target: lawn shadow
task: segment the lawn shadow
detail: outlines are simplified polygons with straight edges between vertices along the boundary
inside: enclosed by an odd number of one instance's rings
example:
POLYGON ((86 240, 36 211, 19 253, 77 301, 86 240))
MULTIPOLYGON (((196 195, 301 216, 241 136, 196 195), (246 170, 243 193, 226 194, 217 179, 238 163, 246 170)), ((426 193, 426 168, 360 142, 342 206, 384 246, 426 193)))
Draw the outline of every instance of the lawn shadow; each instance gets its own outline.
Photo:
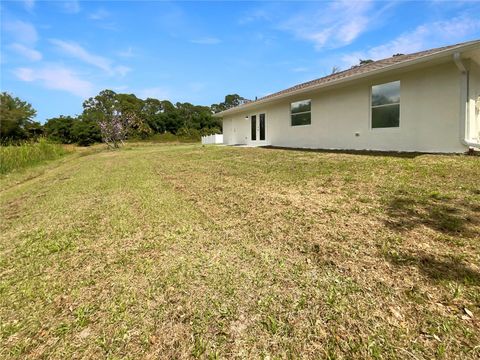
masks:
MULTIPOLYGON (((364 150, 346 150, 324 149, 302 148, 287 147, 273 146, 261 146, 260 148, 264 149, 283 150, 302 152, 330 153, 341 154, 355 155, 368 156, 391 157, 400 158, 408 158, 412 159, 429 153, 411 152, 380 151, 364 150)), ((439 153, 434 153, 437 155, 439 153)))
POLYGON ((426 226, 432 229, 446 234, 455 235, 461 234, 464 236, 470 237, 474 235, 474 229, 470 228, 479 222, 480 214, 480 206, 477 206, 453 199, 432 196, 428 198, 420 198, 402 194, 396 194, 388 202, 386 206, 386 213, 388 217, 385 221, 386 225, 392 229, 398 231, 410 230, 421 225, 426 226))
POLYGON ((386 258, 392 265, 399 266, 405 266, 409 267, 414 266, 418 268, 424 276, 425 276, 430 280, 436 282, 444 280, 450 281, 454 281, 470 285, 480 285, 480 272, 473 269, 461 261, 449 258, 436 258, 431 255, 423 253, 412 254, 406 253, 386 254, 386 258))

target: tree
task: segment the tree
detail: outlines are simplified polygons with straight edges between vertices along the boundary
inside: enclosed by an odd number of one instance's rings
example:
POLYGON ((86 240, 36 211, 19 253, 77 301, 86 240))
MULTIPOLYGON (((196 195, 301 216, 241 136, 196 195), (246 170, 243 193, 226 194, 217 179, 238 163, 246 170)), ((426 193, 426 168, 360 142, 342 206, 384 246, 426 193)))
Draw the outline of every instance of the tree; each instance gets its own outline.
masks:
POLYGON ((117 101, 118 101, 119 110, 123 113, 127 113, 138 114, 141 112, 144 105, 144 101, 143 100, 138 98, 133 94, 116 94, 115 96, 117 101))
POLYGON ((164 118, 165 108, 161 100, 151 98, 147 98, 143 103, 141 110, 141 115, 144 120, 153 131, 157 133, 161 133, 165 132, 165 125, 164 118))
POLYGON ((193 129, 198 130, 211 128, 220 126, 220 121, 212 117, 211 108, 204 106, 193 105, 189 103, 177 103, 176 107, 179 117, 181 120, 181 128, 193 129))
POLYGON ((36 111, 32 106, 32 105, 24 101, 5 92, 0 93, 0 138, 3 140, 9 139, 14 141, 28 139, 34 126, 33 119, 36 115, 36 111))
POLYGON ((117 94, 116 97, 118 101, 119 108, 120 114, 130 114, 131 118, 131 122, 128 131, 128 136, 133 137, 138 137, 144 139, 152 134, 152 130, 149 125, 145 120, 142 111, 144 107, 144 101, 138 98, 133 94, 117 94))
MULTIPOLYGON (((111 90, 103 90, 97 96, 87 99, 83 104, 84 110, 82 114, 83 121, 90 120, 95 122, 100 130, 103 139, 109 146, 117 147, 127 138, 147 138, 153 133, 162 133, 169 132, 173 134, 183 134, 195 134, 217 132, 221 129, 221 122, 212 116, 212 108, 208 106, 201 106, 188 103, 179 103, 173 104, 169 101, 150 98, 143 100, 132 94, 118 94, 111 90)), ((221 106, 226 107, 237 106, 246 100, 238 95, 234 94, 225 96, 226 103, 221 106)))
POLYGON ((75 143, 81 146, 88 146, 94 143, 102 141, 99 125, 96 122, 87 116, 81 116, 73 117, 60 115, 60 117, 48 119, 44 126, 45 134, 50 140, 66 144, 70 144, 75 143))
POLYGON ((342 70, 337 66, 333 66, 331 72, 332 75, 340 72, 342 70))
POLYGON ((240 105, 250 101, 250 100, 244 98, 237 94, 230 94, 225 96, 225 98, 224 102, 217 104, 213 104, 212 103, 211 108, 214 113, 217 113, 240 105))
POLYGON ((44 134, 44 129, 43 125, 38 122, 34 121, 30 122, 25 125, 25 130, 27 134, 28 139, 31 139, 36 140, 44 134))
POLYGON ((371 59, 360 59, 359 61, 359 65, 364 65, 375 62, 371 59))
POLYGON ((127 137, 129 130, 130 125, 134 119, 134 115, 130 114, 123 114, 119 112, 115 112, 112 116, 99 121, 98 124, 102 135, 102 139, 109 147, 114 148, 119 148, 120 144, 123 144, 127 137))
POLYGON ((115 92, 109 89, 101 91, 97 96, 88 99, 84 101, 83 106, 84 110, 83 114, 94 120, 98 122, 103 121, 107 118, 111 118, 115 113, 120 111, 120 105, 115 92))
POLYGON ((47 119, 47 120, 44 126, 45 134, 50 140, 61 143, 68 144, 76 142, 72 133, 72 128, 74 124, 75 119, 72 117, 62 115, 56 118, 47 119))
POLYGON ((90 119, 80 116, 73 124, 71 131, 72 136, 74 140, 78 145, 83 146, 88 146, 93 144, 97 142, 101 142, 102 140, 100 129, 97 123, 90 119))
POLYGON ((109 147, 118 148, 126 138, 132 125, 136 122, 136 115, 132 106, 125 98, 119 97, 113 90, 103 90, 96 96, 87 100, 83 103, 84 111, 84 115, 93 119, 99 126, 102 139, 109 147))

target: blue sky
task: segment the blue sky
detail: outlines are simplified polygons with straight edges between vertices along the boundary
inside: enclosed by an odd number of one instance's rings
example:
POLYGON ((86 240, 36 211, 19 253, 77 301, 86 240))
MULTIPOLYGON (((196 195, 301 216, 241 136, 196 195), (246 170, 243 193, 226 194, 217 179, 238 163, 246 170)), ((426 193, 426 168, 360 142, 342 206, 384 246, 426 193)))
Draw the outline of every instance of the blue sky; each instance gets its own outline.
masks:
POLYGON ((38 112, 37 119, 42 122, 48 117, 81 114, 83 100, 106 88, 119 92, 133 93, 142 98, 150 97, 206 105, 219 102, 229 93, 237 93, 251 100, 296 84, 329 74, 333 66, 345 69, 365 58, 380 59, 396 53, 406 53, 480 38, 480 3, 475 1, 381 2, 365 1, 305 2, 186 2, 137 1, 1 1, 1 89, 30 102, 38 112))

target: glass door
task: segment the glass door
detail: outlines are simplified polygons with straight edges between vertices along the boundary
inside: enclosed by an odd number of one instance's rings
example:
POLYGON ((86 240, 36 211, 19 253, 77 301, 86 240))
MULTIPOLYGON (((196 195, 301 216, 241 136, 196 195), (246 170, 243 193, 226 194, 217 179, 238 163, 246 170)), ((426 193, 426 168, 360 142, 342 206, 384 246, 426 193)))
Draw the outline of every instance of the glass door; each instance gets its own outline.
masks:
POLYGON ((260 141, 264 141, 266 137, 265 136, 266 129, 265 124, 265 114, 263 113, 261 114, 259 114, 259 139, 260 141))

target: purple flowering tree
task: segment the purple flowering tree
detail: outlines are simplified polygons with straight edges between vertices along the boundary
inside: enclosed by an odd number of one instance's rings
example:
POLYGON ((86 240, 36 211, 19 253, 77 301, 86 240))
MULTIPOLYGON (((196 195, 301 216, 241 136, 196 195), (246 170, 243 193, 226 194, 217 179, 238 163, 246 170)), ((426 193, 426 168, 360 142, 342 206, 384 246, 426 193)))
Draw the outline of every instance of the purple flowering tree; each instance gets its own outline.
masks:
POLYGON ((122 146, 126 138, 130 128, 134 122, 134 116, 129 114, 115 113, 110 116, 98 120, 98 122, 103 140, 110 148, 118 148, 122 143, 122 146))
POLYGON ((102 91, 96 96, 85 101, 83 105, 85 112, 98 123, 103 141, 111 148, 119 148, 120 145, 123 144, 130 130, 137 122, 136 117, 131 113, 127 111, 122 111, 121 104, 116 93, 110 90, 102 91))

